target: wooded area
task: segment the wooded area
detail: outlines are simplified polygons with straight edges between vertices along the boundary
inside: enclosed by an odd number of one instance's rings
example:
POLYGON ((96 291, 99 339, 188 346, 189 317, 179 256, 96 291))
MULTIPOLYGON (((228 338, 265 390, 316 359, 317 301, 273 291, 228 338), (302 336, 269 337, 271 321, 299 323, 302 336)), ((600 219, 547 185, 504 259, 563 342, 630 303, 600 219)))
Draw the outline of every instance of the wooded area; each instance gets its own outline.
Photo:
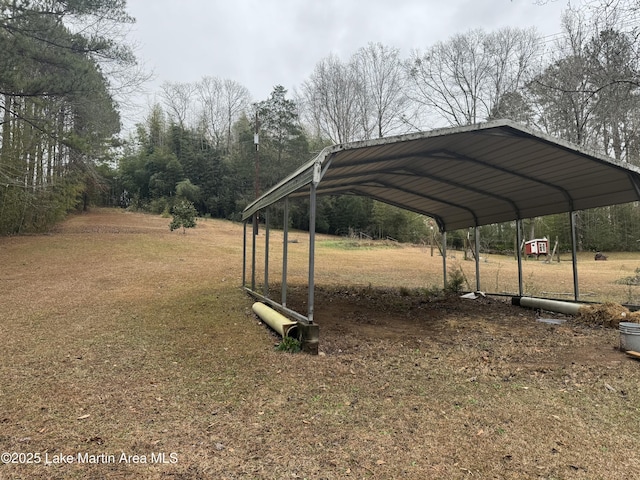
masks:
POLYGON ((98 165, 109 158, 120 129, 119 113, 112 96, 111 81, 105 76, 110 64, 124 66, 135 62, 131 52, 109 36, 112 25, 134 21, 126 13, 123 0, 18 1, 1 0, 0 7, 0 107, 2 112, 0 154, 0 233, 7 234, 45 230, 78 205, 87 205, 89 193, 104 184, 98 165))
MULTIPOLYGON (((194 84, 164 83, 159 94, 161 102, 153 106, 128 140, 118 140, 120 125, 113 81, 105 64, 135 65, 134 57, 108 27, 132 22, 122 0, 24 1, 0 0, 0 104, 3 114, 0 142, 0 234, 45 231, 68 211, 92 204, 128 207, 168 215, 176 200, 192 201, 200 215, 234 219, 250 201, 328 145, 423 130, 439 126, 466 125, 496 118, 507 118, 630 164, 640 165, 640 52, 637 41, 639 1, 586 1, 564 13, 562 35, 544 39, 533 30, 507 28, 492 32, 475 30, 459 34, 402 58, 398 49, 371 42, 344 61, 332 54, 321 60, 307 80, 293 94, 276 85, 268 99, 255 102, 247 88, 230 79, 207 75, 194 84), (253 136, 259 133, 258 155, 253 136)), ((319 198, 317 231, 342 235, 357 234, 415 242, 429 242, 433 225, 429 219, 365 198, 344 196, 319 198)), ((579 249, 638 250, 640 237, 640 211, 635 203, 578 213, 579 249)), ((528 220, 530 235, 558 237, 562 245, 569 245, 569 220, 565 215, 528 220)), ((515 225, 506 224, 481 227, 483 249, 512 250, 515 225)), ((293 228, 308 228, 307 206, 302 200, 292 205, 290 216, 293 228)), ((466 232, 450 232, 454 246, 463 244, 466 232)))

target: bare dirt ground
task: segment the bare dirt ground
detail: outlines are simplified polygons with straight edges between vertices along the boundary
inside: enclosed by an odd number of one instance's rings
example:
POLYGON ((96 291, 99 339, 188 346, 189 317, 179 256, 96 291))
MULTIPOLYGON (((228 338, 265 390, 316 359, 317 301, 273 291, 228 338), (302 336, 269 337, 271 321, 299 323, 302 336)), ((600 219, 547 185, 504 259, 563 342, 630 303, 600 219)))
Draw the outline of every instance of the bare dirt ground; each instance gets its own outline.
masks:
MULTIPOLYGON (((2 334, 0 369, 0 452, 7 452, 0 463, 0 479, 65 478, 283 479, 385 478, 640 479, 640 456, 636 438, 640 427, 640 363, 618 350, 619 332, 570 317, 512 307, 504 297, 469 300, 434 293, 443 264, 423 246, 345 245, 342 239, 319 238, 315 318, 320 326, 320 356, 276 352, 277 339, 251 312, 252 299, 239 289, 242 260, 242 225, 205 219, 185 235, 169 231, 166 218, 99 209, 93 213, 72 217, 51 235, 0 238, 0 330, 2 334), (539 318, 562 320, 560 325, 541 322, 539 318)), ((614 280, 633 274, 640 256, 613 254, 613 262, 595 266, 585 257, 580 279, 591 293, 618 291, 614 280)), ((288 305, 305 311, 306 244, 302 233, 290 247, 288 305)), ((562 290, 566 266, 527 262, 528 288, 562 290)), ((482 265, 485 280, 512 289, 511 259, 491 256, 482 265)), ((273 231, 270 255, 272 294, 277 295, 281 243, 273 231)), ((469 279, 474 268, 456 258, 469 279)), ((622 297, 636 296, 630 286, 620 289, 622 297)), ((265 252, 258 247, 259 263, 265 252)))

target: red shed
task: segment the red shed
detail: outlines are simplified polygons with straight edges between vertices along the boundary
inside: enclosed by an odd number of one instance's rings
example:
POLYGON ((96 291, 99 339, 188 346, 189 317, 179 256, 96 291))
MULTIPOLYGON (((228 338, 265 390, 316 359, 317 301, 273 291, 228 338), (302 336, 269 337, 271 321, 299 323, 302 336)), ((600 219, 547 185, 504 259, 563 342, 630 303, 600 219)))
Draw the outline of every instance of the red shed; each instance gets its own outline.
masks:
POLYGON ((549 241, 545 238, 541 239, 536 239, 530 240, 525 242, 525 255, 535 255, 539 256, 548 254, 549 241))

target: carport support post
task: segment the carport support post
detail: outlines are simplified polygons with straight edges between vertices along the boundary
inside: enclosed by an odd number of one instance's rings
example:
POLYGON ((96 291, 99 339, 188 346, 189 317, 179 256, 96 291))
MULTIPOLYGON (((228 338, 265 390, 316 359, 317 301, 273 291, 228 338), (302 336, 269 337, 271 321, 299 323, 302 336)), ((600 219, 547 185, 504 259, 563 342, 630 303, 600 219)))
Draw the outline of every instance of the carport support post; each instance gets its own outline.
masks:
POLYGON ((446 261, 447 253, 447 236, 446 231, 442 231, 442 245, 443 267, 443 283, 444 283, 443 287, 446 291, 447 285, 447 265, 446 261))
POLYGON ((288 234, 289 212, 289 201, 287 196, 284 201, 283 230, 283 255, 282 278, 282 293, 281 300, 282 306, 286 308, 287 286, 288 246, 288 234))
POLYGON ((572 241, 572 261, 573 271, 574 293, 574 300, 578 302, 579 296, 578 272, 577 265, 577 241, 576 226, 576 222, 575 218, 577 214, 574 210, 570 214, 571 237, 572 241))
POLYGON ((518 269, 518 282, 519 296, 522 297, 523 295, 523 284, 522 261, 522 253, 521 249, 522 239, 522 220, 518 219, 516 222, 516 250, 518 269))
POLYGON ((246 269, 247 243, 246 239, 247 227, 247 223, 245 220, 243 223, 243 250, 242 273, 242 288, 246 287, 246 269))
POLYGON ((474 245, 475 253, 475 257, 476 279, 476 291, 481 291, 480 282, 480 273, 479 250, 480 242, 479 238, 480 232, 478 225, 475 228, 474 234, 475 246, 474 245))
POLYGON ((264 296, 269 299, 269 278, 268 274, 269 270, 269 241, 270 237, 269 212, 268 206, 265 210, 265 246, 264 285, 264 296))
POLYGON ((309 323, 313 323, 314 307, 314 280, 315 258, 315 244, 316 210, 316 184, 311 181, 310 192, 309 223, 309 257, 308 280, 308 316, 307 316, 309 323))
POLYGON ((252 232, 252 269, 251 286, 251 290, 255 292, 256 276, 256 239, 258 227, 257 222, 257 212, 253 214, 252 225, 253 225, 252 232))
MULTIPOLYGON (((298 326, 302 350, 307 353, 317 355, 319 342, 319 326, 313 323, 314 307, 314 279, 315 257, 316 198, 316 186, 320 179, 314 175, 314 181, 311 182, 310 191, 309 230, 309 264, 308 295, 308 323, 301 322, 298 326)), ((315 168, 319 168, 318 164, 315 168)))

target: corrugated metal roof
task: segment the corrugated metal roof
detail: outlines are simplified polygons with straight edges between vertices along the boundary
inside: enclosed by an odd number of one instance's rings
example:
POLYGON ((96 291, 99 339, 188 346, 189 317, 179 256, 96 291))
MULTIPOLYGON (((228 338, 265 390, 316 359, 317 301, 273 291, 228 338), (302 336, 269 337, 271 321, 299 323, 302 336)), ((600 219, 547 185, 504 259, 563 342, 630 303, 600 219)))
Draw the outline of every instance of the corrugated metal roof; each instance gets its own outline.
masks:
POLYGON ((306 195, 316 169, 317 194, 353 194, 366 196, 435 218, 441 230, 445 231, 623 203, 640 200, 640 168, 588 152, 569 143, 531 130, 507 120, 498 120, 481 124, 338 145, 326 149, 248 206, 243 213, 243 219, 289 195, 296 197, 306 195))

